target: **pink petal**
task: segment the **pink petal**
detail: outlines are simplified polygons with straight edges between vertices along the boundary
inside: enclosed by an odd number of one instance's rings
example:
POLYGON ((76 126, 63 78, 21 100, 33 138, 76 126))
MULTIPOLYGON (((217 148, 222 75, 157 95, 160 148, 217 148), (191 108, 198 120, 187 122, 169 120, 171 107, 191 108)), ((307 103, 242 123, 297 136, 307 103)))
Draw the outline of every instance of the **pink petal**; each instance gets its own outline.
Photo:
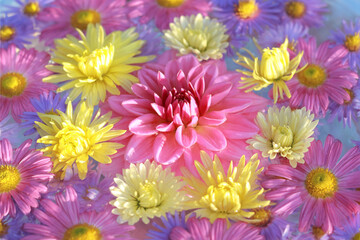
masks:
MULTIPOLYGON (((222 124, 226 121, 226 117, 225 113, 218 111, 214 111, 212 112, 208 112, 203 116, 201 116, 199 120, 199 124, 203 126, 218 126, 222 124)), ((238 125, 240 125, 239 123, 238 125)))
POLYGON ((167 133, 165 134, 160 134, 155 138, 154 147, 154 159, 158 162, 164 164, 170 164, 174 162, 179 159, 182 155, 184 151, 184 148, 179 145, 178 144, 173 133, 167 133))
POLYGON ((197 142, 197 134, 194 128, 191 127, 179 126, 176 131, 176 134, 175 134, 177 142, 182 146, 186 148, 190 147, 197 142))
POLYGON ((213 151, 220 151, 226 148, 227 144, 227 141, 223 133, 219 130, 217 128, 204 126, 198 126, 196 130, 197 130, 198 138, 198 144, 202 146, 200 147, 203 149, 207 149, 213 151))
POLYGON ((145 160, 153 158, 153 154, 152 150, 154 142, 155 136, 149 136, 133 135, 130 140, 126 148, 125 157, 126 160, 132 163, 144 162, 145 160))
POLYGON ((129 126, 129 130, 133 133, 139 135, 152 135, 157 133, 156 127, 162 121, 161 118, 154 114, 146 114, 136 118, 132 121, 130 122, 129 126))
POLYGON ((131 100, 126 100, 122 102, 122 106, 128 111, 136 115, 140 116, 148 113, 152 111, 151 104, 150 100, 144 99, 129 99, 131 100))

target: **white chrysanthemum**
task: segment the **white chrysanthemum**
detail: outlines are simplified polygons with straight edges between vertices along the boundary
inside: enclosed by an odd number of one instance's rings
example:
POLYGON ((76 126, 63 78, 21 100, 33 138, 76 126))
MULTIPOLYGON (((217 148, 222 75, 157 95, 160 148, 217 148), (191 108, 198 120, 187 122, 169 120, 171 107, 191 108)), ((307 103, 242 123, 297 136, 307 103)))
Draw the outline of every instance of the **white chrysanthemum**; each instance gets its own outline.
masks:
POLYGON ((257 116, 256 122, 261 130, 261 135, 257 135, 247 142, 250 144, 249 149, 256 149, 261 151, 263 157, 270 157, 270 159, 274 159, 278 155, 288 159, 292 167, 296 167, 297 163, 304 163, 304 153, 307 152, 310 145, 313 140, 312 136, 319 120, 313 121, 314 115, 309 111, 304 108, 291 111, 290 107, 282 107, 280 111, 276 106, 269 108, 266 117, 260 111, 257 116))
POLYGON ((188 16, 182 16, 179 18, 175 18, 173 23, 170 23, 170 30, 165 30, 164 33, 165 44, 170 47, 179 51, 180 55, 185 55, 191 53, 195 54, 199 60, 220 59, 226 51, 227 46, 229 45, 228 40, 229 37, 226 33, 226 27, 215 19, 211 19, 208 17, 204 17, 200 14, 196 15, 188 16))
POLYGON ((182 204, 185 199, 185 194, 179 191, 184 185, 180 177, 176 177, 174 173, 171 172, 170 168, 163 169, 161 165, 158 165, 147 160, 145 163, 136 164, 131 164, 129 169, 123 170, 123 175, 118 175, 114 180, 118 187, 110 187, 111 193, 117 198, 109 203, 116 207, 112 212, 120 217, 116 220, 120 223, 128 222, 128 224, 133 225, 141 219, 145 224, 149 224, 150 218, 165 216, 167 212, 174 214, 175 210, 180 211, 182 208, 182 204))

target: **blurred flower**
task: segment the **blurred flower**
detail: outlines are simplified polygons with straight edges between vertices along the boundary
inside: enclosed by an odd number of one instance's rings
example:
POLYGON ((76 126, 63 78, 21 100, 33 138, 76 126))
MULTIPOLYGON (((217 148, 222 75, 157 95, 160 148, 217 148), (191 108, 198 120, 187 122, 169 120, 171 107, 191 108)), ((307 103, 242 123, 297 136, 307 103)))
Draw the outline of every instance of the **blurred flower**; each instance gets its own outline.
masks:
POLYGON ((170 239, 170 235, 172 231, 175 227, 181 227, 187 230, 187 227, 185 221, 185 213, 183 210, 180 214, 176 211, 175 210, 174 216, 168 213, 167 212, 166 217, 164 216, 161 217, 162 225, 160 225, 155 222, 154 221, 153 226, 157 229, 155 230, 149 230, 147 236, 150 237, 150 240, 168 240, 170 239))
POLYGON ((10 142, 14 144, 12 140, 16 141, 16 139, 13 139, 15 133, 18 127, 18 124, 13 122, 11 122, 11 115, 7 115, 4 119, 0 121, 0 140, 7 138, 10 142))
POLYGON ((335 228, 334 234, 332 235, 336 238, 335 239, 341 240, 345 240, 349 239, 358 240, 360 237, 360 213, 355 213, 357 214, 350 215, 346 222, 343 225, 343 226, 335 228))
POLYGON ((5 10, 2 12, 19 16, 23 16, 27 18, 29 18, 34 22, 35 18, 36 19, 40 12, 44 10, 44 8, 51 6, 51 3, 55 0, 14 0, 16 1, 12 1, 12 4, 6 5, 4 6, 5 10))
POLYGON ((33 27, 33 24, 28 22, 27 18, 14 15, 9 17, 5 15, 0 17, 0 42, 1 48, 7 49, 10 45, 14 44, 17 48, 21 49, 25 48, 24 44, 30 44, 32 39, 34 38, 35 31, 33 27))
POLYGON ((14 240, 18 240, 22 239, 24 233, 23 232, 23 227, 24 223, 28 221, 28 218, 23 214, 19 212, 18 211, 15 217, 10 217, 10 215, 8 215, 2 218, 2 220, 0 217, 0 239, 7 240, 5 239, 14 240))
POLYGON ((144 24, 137 23, 136 27, 136 31, 139 35, 139 39, 146 41, 140 50, 142 52, 138 55, 142 56, 153 55, 157 56, 161 54, 164 50, 164 46, 162 37, 162 33, 156 28, 153 22, 148 22, 150 23, 144 24))

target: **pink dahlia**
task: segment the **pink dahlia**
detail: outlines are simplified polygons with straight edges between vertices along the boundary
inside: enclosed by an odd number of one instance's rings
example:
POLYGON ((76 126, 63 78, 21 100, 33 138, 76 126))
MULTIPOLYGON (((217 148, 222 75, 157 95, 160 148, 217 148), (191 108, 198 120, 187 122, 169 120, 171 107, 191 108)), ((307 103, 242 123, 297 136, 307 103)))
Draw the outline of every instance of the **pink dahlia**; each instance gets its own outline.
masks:
POLYGON ((209 11, 211 10, 211 6, 208 0, 134 0, 129 2, 129 6, 131 10, 128 17, 133 18, 140 17, 140 23, 146 23, 153 19, 154 19, 157 27, 162 30, 169 28, 169 23, 171 23, 175 17, 194 15, 200 13, 206 16, 209 11))
POLYGON ((98 23, 103 26, 107 34, 108 34, 116 30, 126 30, 130 25, 127 15, 126 0, 75 0, 77 1, 69 0, 55 0, 49 7, 44 9, 38 16, 38 20, 48 26, 41 31, 40 39, 45 41, 45 45, 53 46, 53 40, 57 38, 64 38, 67 34, 77 35, 75 28, 85 31, 89 22, 94 24, 98 23))
POLYGON ((14 119, 18 122, 20 122, 20 115, 25 111, 35 111, 30 101, 31 98, 36 98, 44 92, 56 89, 55 84, 43 83, 41 79, 51 74, 45 67, 50 59, 50 55, 44 52, 39 52, 34 49, 23 49, 16 52, 16 48, 15 45, 10 45, 8 49, 0 48, 0 120, 6 117, 10 111, 14 119))
POLYGON ((265 195, 268 200, 279 201, 273 209, 274 213, 287 216, 300 208, 299 230, 303 232, 307 231, 312 224, 321 227, 324 232, 332 234, 334 226, 342 226, 349 216, 360 211, 359 203, 360 197, 360 191, 355 190, 360 188, 360 181, 358 181, 360 161, 360 147, 355 147, 350 150, 338 161, 342 151, 342 143, 329 135, 326 139, 323 147, 321 141, 314 141, 304 157, 305 163, 293 169, 290 165, 280 164, 269 165, 264 174, 271 179, 264 180, 262 186, 271 190, 265 195))
POLYGON ((117 239, 122 240, 131 239, 129 236, 129 231, 133 230, 133 227, 128 225, 119 225, 116 221, 116 216, 111 213, 111 209, 108 208, 103 211, 98 213, 94 211, 80 213, 79 201, 75 190, 71 187, 67 187, 64 194, 60 192, 56 196, 56 203, 55 203, 49 199, 42 199, 41 204, 43 210, 37 209, 34 210, 34 215, 41 224, 28 223, 24 225, 24 230, 29 234, 22 240, 47 239, 79 239, 104 240, 117 239))
POLYGON ((239 73, 227 72, 224 62, 211 61, 201 65, 193 55, 187 55, 171 61, 164 65, 156 64, 147 64, 138 73, 139 83, 132 85, 133 94, 123 93, 118 96, 111 96, 102 107, 113 112, 113 117, 122 117, 118 124, 117 128, 129 130, 121 138, 120 142, 126 146, 122 153, 128 162, 143 162, 147 159, 153 159, 157 162, 165 165, 174 164, 173 169, 179 172, 179 166, 185 166, 194 172, 196 172, 193 162, 200 159, 200 150, 204 150, 210 155, 215 153, 222 159, 233 160, 249 154, 245 149, 247 140, 259 131, 254 122, 254 118, 258 111, 266 106, 268 100, 251 93, 246 94, 238 88, 239 73))
POLYGON ((50 173, 52 165, 50 158, 44 157, 42 153, 34 150, 30 149, 31 144, 31 140, 26 141, 22 144, 17 149, 13 149, 10 142, 6 139, 0 141, 0 219, 8 214, 14 218, 18 208, 23 214, 29 214, 32 206, 34 208, 38 207, 38 200, 41 196, 40 194, 47 192, 47 182, 54 176, 50 173))
POLYGON ((304 69, 296 74, 293 79, 287 82, 288 87, 293 96, 289 99, 291 107, 300 108, 304 106, 316 115, 320 113, 324 115, 329 105, 330 100, 342 105, 346 101, 350 101, 350 97, 346 90, 347 89, 351 89, 356 83, 358 76, 357 74, 349 69, 348 63, 343 63, 343 58, 347 53, 342 46, 330 47, 330 41, 323 42, 317 49, 316 39, 312 37, 307 42, 303 39, 299 39, 298 44, 298 52, 305 51, 301 62, 299 68, 307 65, 304 69))

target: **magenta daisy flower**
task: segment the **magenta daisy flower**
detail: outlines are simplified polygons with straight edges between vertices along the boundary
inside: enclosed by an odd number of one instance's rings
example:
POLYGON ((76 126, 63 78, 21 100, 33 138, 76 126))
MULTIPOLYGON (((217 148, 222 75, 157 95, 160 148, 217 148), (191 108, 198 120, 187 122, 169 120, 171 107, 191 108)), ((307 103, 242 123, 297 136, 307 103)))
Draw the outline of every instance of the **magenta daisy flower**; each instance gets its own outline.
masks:
POLYGON ((133 226, 123 225, 119 225, 116 221, 116 216, 111 213, 111 209, 107 209, 102 212, 98 213, 94 211, 82 213, 79 210, 79 204, 76 192, 72 187, 67 187, 64 194, 59 192, 56 196, 56 203, 48 199, 42 199, 41 204, 43 210, 37 209, 34 210, 34 215, 41 224, 36 224, 28 223, 24 225, 24 229, 29 235, 25 236, 22 240, 45 239, 87 239, 96 240, 105 239, 103 240, 117 239, 122 240, 131 239, 128 235, 129 231, 133 230, 133 226))
POLYGON ((153 19, 154 19, 157 27, 162 30, 169 28, 169 24, 172 22, 175 17, 195 15, 199 13, 205 16, 207 15, 211 8, 208 0, 133 0, 128 3, 131 10, 128 17, 133 18, 140 17, 140 23, 146 23, 153 19))
POLYGON ((351 89, 356 83, 358 76, 356 73, 350 70, 348 64, 343 64, 343 58, 347 52, 340 46, 331 48, 329 41, 324 42, 318 47, 317 47, 315 38, 312 37, 307 41, 303 39, 299 39, 298 44, 298 50, 299 52, 303 51, 304 53, 302 60, 298 68, 304 67, 307 64, 305 68, 296 74, 293 79, 287 82, 288 87, 292 95, 290 99, 290 107, 299 108, 305 107, 316 115, 320 114, 324 115, 329 105, 330 100, 342 105, 346 101, 350 101, 350 97, 345 89, 351 89))
POLYGON ((44 52, 39 52, 34 49, 26 50, 28 49, 23 49, 17 52, 15 46, 11 45, 8 49, 0 49, 0 120, 7 116, 10 111, 14 119, 18 122, 20 122, 20 115, 25 111, 33 111, 34 109, 30 101, 31 98, 36 98, 44 92, 47 92, 56 88, 55 84, 43 83, 41 79, 51 74, 44 66, 50 61, 50 55, 44 52))
POLYGON ((265 174, 269 179, 262 182, 263 187, 270 189, 265 195, 267 199, 274 201, 279 201, 273 210, 276 214, 283 215, 288 215, 300 208, 299 231, 306 232, 311 225, 321 227, 324 232, 332 234, 334 226, 342 226, 349 216, 360 211, 358 202, 360 198, 360 191, 355 190, 360 188, 360 181, 358 181, 360 161, 360 147, 355 147, 350 150, 338 161, 342 150, 342 143, 330 135, 326 138, 324 147, 320 141, 314 141, 304 158, 305 163, 293 169, 290 165, 280 164, 274 164, 269 166, 265 174))
POLYGON ((31 140, 25 141, 18 149, 13 149, 10 142, 6 139, 0 141, 0 219, 8 214, 13 217, 14 217, 18 208, 23 214, 29 214, 32 207, 34 208, 38 207, 38 200, 41 193, 45 193, 47 189, 46 183, 54 176, 50 173, 52 165, 51 161, 40 152, 30 149, 31 144, 31 140))
POLYGON ((45 41, 46 45, 53 46, 53 40, 57 38, 63 38, 69 34, 77 36, 76 28, 85 31, 89 22, 94 24, 98 23, 103 26, 107 34, 108 34, 116 30, 126 30, 130 25, 127 15, 126 0, 119 0, 115 1, 111 0, 79 0, 75 1, 71 0, 55 0, 50 7, 44 9, 38 16, 38 20, 45 23, 51 23, 41 31, 40 39, 45 41))

